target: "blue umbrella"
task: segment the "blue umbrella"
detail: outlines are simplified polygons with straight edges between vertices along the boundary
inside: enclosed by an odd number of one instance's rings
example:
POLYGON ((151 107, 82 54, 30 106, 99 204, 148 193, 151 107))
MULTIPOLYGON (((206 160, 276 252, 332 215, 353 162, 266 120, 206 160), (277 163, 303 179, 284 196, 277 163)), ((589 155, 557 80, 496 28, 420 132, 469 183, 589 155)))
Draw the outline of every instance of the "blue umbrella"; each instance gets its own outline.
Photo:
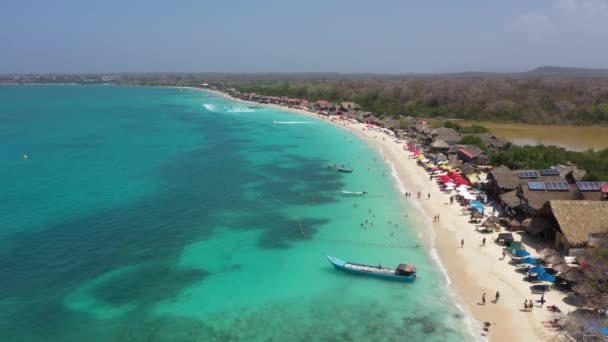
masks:
POLYGON ((607 327, 600 329, 600 333, 605 336, 608 336, 608 327, 607 327))
POLYGON ((538 277, 538 279, 542 281, 555 282, 556 280, 557 279, 553 276, 548 274, 540 274, 538 277))
POLYGON ((539 274, 545 274, 547 272, 545 268, 537 266, 533 267, 532 266, 529 270, 529 272, 539 274))
POLYGON ((519 249, 515 251, 515 255, 519 256, 520 257, 525 257, 530 256, 530 253, 524 250, 519 249))
POLYGON ((530 257, 526 257, 521 260, 522 263, 535 265, 536 264, 538 263, 538 260, 535 259, 530 257))

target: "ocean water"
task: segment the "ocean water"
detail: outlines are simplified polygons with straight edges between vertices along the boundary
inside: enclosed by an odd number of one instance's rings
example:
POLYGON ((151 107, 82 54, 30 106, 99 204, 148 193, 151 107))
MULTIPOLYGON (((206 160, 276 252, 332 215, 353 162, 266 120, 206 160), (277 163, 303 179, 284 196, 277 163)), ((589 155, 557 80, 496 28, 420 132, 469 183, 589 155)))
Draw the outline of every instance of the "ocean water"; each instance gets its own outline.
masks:
POLYGON ((416 227, 425 224, 414 208, 402 203, 401 194, 384 159, 347 130, 315 119, 268 107, 254 109, 205 91, 190 89, 98 86, 1 86, 0 91, 0 340, 4 341, 469 341, 465 319, 446 287, 446 282, 416 227), (329 254, 349 261, 395 267, 399 263, 416 264, 421 279, 411 285, 354 276, 334 270, 324 256, 329 254), (326 167, 328 163, 346 164, 356 171, 348 175, 326 167), (368 191, 365 197, 343 195, 342 191, 368 191))

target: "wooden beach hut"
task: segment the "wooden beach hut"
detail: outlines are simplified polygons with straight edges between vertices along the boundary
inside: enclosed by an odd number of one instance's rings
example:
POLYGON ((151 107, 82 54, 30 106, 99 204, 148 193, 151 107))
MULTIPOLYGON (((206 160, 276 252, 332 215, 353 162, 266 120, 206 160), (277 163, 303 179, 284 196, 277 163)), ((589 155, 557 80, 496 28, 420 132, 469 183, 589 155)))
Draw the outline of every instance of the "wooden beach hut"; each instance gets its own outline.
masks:
POLYGON ((527 230, 531 233, 536 234, 540 237, 553 241, 553 249, 564 255, 579 255, 585 247, 586 248, 594 235, 608 233, 608 201, 562 200, 551 200, 546 203, 536 214, 532 219, 530 224, 527 230))

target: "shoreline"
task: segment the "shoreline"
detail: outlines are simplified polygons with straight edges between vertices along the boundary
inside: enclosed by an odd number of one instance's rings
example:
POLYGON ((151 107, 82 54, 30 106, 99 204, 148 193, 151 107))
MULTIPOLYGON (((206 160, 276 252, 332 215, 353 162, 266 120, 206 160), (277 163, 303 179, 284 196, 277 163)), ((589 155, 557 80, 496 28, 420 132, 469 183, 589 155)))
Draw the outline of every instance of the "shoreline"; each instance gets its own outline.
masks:
MULTIPOLYGON (((425 195, 420 199, 403 199, 404 204, 418 209, 424 223, 422 227, 413 227, 420 233, 428 236, 430 242, 428 248, 429 256, 436 261, 440 272, 444 273, 446 286, 454 296, 455 304, 465 313, 464 324, 471 328, 472 337, 478 340, 487 339, 491 341, 543 341, 555 336, 555 332, 546 329, 541 322, 554 318, 553 314, 537 307, 531 312, 522 312, 523 301, 540 297, 530 293, 529 286, 506 260, 502 260, 502 247, 493 244, 493 235, 487 235, 488 246, 481 246, 482 236, 468 220, 468 215, 461 216, 459 204, 449 204, 449 195, 441 192, 434 180, 430 180, 425 170, 418 166, 415 159, 409 159, 410 153, 392 139, 383 133, 368 130, 366 125, 361 123, 356 124, 339 119, 328 120, 322 117, 322 120, 352 131, 382 155, 391 169, 397 187, 404 186, 408 192, 430 194, 432 200, 427 200, 425 195), (501 300, 497 303, 491 302, 484 306, 480 302, 482 293, 486 293, 487 299, 492 299, 496 290, 501 292, 501 300), (482 332, 481 327, 483 322, 491 322, 489 332, 482 332), (442 215, 440 222, 431 222, 431 217, 438 213, 442 215), (460 238, 465 240, 464 249, 459 246, 460 238), (467 322, 467 316, 474 318, 477 322, 467 322)), ((555 290, 544 294, 548 305, 555 304, 566 308, 565 312, 571 308, 561 301, 562 296, 555 290)), ((319 119, 319 115, 301 109, 286 107, 274 104, 262 104, 262 106, 269 106, 319 119)), ((248 104, 253 102, 233 98, 221 92, 207 89, 194 88, 192 89, 206 90, 234 101, 248 104)), ((514 233, 516 240, 520 239, 519 235, 514 233)))

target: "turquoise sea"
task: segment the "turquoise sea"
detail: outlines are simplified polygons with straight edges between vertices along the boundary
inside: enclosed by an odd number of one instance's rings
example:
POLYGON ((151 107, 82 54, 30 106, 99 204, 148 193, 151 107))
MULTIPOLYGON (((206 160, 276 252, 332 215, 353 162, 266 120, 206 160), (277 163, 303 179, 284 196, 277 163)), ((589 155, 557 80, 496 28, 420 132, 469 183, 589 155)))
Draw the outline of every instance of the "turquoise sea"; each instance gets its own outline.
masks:
POLYGON ((404 205, 390 170, 381 157, 349 131, 312 118, 267 107, 256 110, 209 92, 192 89, 101 86, 0 86, 0 340, 9 341, 470 341, 463 315, 446 288, 445 279, 414 227, 424 222, 413 207, 404 205), (325 257, 326 253, 350 261, 395 267, 399 263, 414 263, 422 279, 411 285, 353 276, 334 270, 325 257), (339 173, 325 166, 329 163, 347 164, 355 170, 352 174, 339 173), (368 191, 367 197, 344 196, 340 191, 368 191))

